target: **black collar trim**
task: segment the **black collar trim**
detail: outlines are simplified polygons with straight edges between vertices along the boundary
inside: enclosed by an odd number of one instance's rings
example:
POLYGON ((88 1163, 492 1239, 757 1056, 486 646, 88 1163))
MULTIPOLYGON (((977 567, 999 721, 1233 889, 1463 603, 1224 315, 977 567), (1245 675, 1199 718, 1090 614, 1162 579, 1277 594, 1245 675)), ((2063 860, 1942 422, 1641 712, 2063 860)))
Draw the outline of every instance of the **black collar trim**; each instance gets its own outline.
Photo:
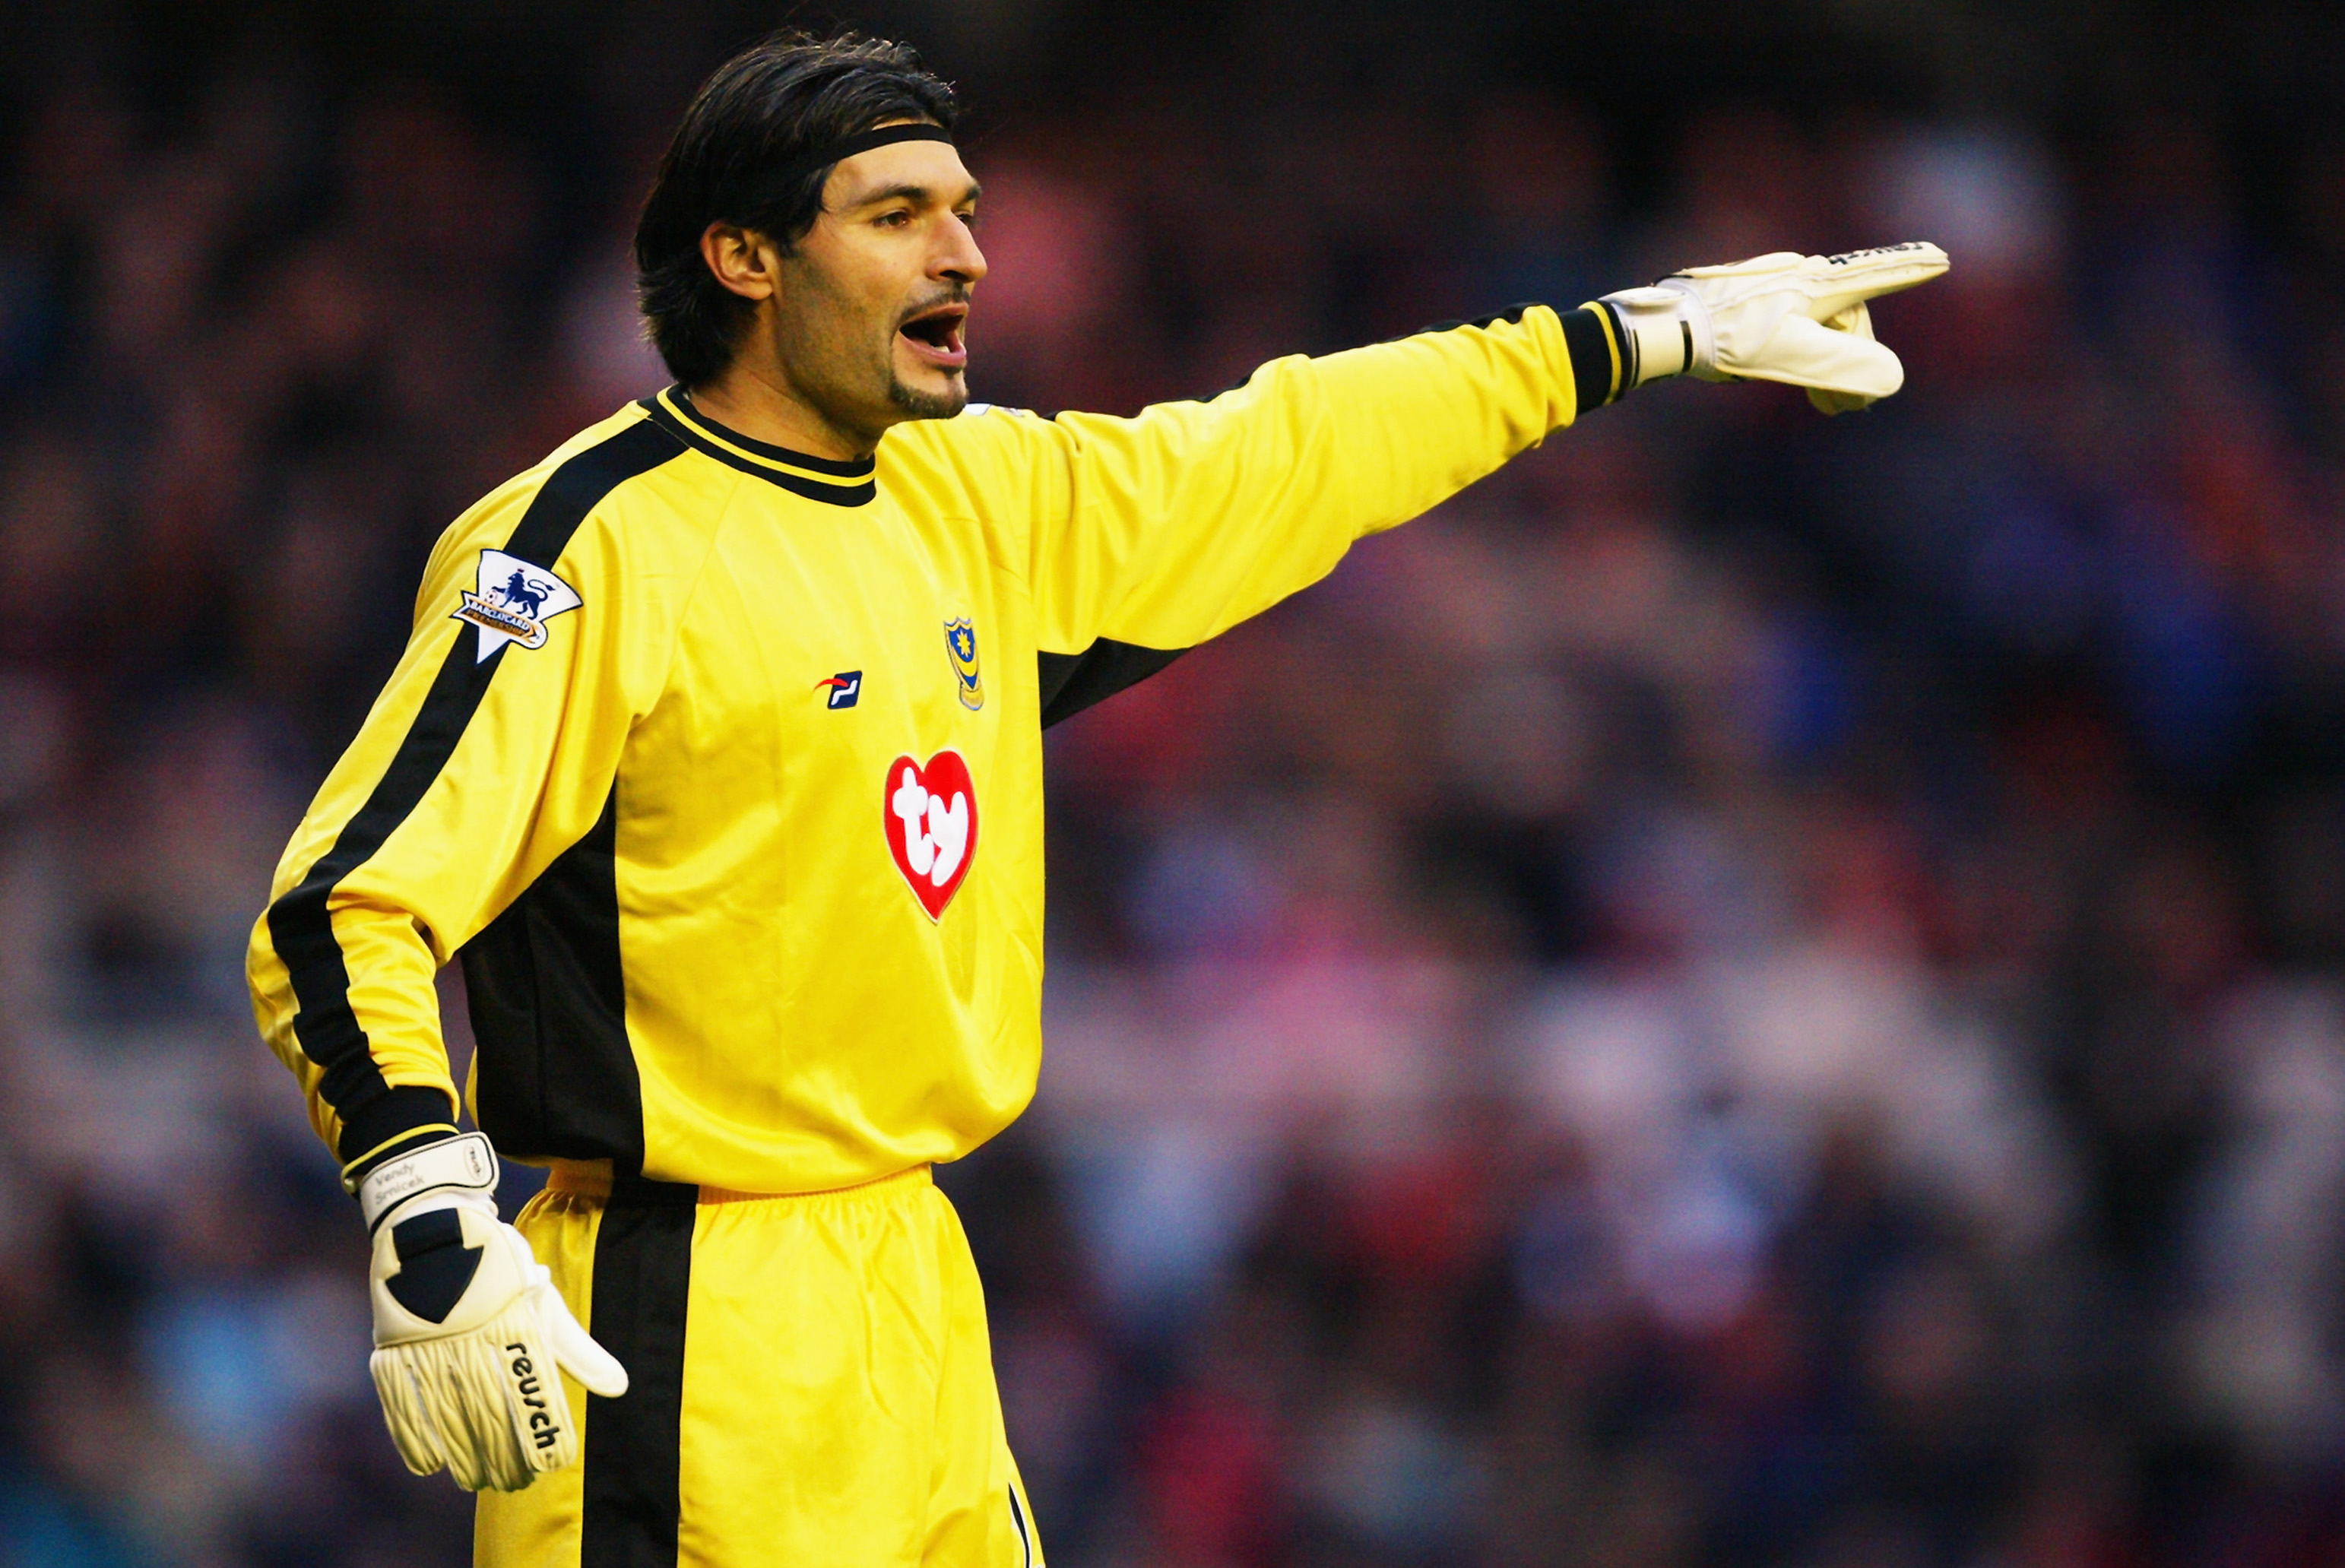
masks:
POLYGON ((663 396, 679 414, 711 436, 759 457, 817 473, 845 479, 859 479, 872 476, 877 463, 873 456, 847 460, 827 460, 777 445, 763 442, 731 430, 700 410, 685 389, 678 386, 668 389, 663 396))
POLYGON ((717 426, 695 411, 698 423, 683 416, 666 393, 639 400, 638 404, 654 422, 685 444, 740 471, 757 477, 806 499, 844 507, 859 507, 876 498, 876 481, 866 476, 860 483, 844 485, 773 465, 777 462, 865 476, 874 473, 876 463, 868 458, 855 463, 841 463, 758 443, 752 443, 717 426), (783 455, 769 460, 752 453, 754 449, 783 455), (753 450, 740 450, 733 444, 738 440, 753 450))

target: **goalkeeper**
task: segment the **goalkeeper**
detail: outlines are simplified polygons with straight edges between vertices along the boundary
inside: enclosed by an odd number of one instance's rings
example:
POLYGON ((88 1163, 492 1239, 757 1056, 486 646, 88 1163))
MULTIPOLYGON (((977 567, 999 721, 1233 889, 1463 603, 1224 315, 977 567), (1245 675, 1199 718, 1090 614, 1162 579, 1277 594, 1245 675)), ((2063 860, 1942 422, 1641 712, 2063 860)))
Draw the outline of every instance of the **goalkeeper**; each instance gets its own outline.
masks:
POLYGON ((645 206, 634 246, 645 319, 677 384, 591 427, 459 518, 430 559, 403 659, 293 836, 254 936, 249 971, 261 1031, 299 1078, 372 1239, 373 1370, 393 1440, 409 1466, 480 1491, 476 1560, 486 1564, 1039 1564, 1042 1547, 1001 1427, 979 1284, 958 1222, 928 1171, 983 1144, 1026 1107, 1039 1069, 1043 895, 1041 731, 1327 573, 1355 539, 1413 518, 1585 412, 1669 375, 1784 381, 1835 411, 1893 393, 1903 372, 1872 334, 1866 301, 1944 269, 1929 245, 1698 268, 1587 305, 1541 305, 1325 359, 1274 360, 1233 393, 1120 419, 967 407, 965 326, 986 265, 971 228, 979 190, 952 144, 953 95, 897 45, 783 36, 727 62, 689 106, 645 206), (462 1132, 432 978, 462 963, 477 1047, 464 1090, 481 1131, 462 1132), (499 1156, 551 1167, 545 1189, 506 1227, 493 1205, 499 1156))

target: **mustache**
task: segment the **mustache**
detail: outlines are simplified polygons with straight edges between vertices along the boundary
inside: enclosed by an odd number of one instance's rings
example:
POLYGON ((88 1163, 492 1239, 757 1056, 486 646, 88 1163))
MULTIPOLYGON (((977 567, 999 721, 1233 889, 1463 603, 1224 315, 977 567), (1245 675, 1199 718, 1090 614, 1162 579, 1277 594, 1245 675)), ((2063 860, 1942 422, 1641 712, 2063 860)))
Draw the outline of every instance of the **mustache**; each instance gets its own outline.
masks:
POLYGON ((973 302, 972 289, 968 284, 955 284, 930 297, 909 306, 899 315, 898 327, 943 306, 957 305, 968 309, 973 302))

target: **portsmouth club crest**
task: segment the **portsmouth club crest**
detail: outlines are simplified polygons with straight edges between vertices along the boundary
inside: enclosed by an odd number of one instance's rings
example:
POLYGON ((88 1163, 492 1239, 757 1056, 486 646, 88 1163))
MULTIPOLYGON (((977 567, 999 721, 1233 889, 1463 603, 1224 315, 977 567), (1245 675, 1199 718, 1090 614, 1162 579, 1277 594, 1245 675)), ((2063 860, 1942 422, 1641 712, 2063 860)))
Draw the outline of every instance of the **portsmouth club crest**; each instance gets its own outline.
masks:
POLYGON ((547 621, 581 606, 582 597, 554 573, 503 551, 482 550, 476 591, 461 591, 461 604, 451 617, 473 625, 478 632, 476 662, 484 662, 499 648, 511 642, 531 651, 542 647, 548 640, 547 621))
POLYGON ((971 621, 965 616, 945 622, 946 642, 955 676, 959 700, 965 708, 975 712, 982 707, 984 694, 979 665, 977 636, 971 621))

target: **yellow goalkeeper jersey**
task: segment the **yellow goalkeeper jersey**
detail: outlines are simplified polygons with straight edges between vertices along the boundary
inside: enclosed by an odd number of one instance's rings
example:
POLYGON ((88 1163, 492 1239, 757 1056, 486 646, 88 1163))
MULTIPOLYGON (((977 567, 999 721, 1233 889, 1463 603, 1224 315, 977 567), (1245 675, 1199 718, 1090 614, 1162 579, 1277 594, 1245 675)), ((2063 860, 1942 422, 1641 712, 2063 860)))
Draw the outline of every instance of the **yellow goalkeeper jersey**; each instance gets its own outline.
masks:
POLYGON ((1574 417, 1576 381, 1614 393, 1619 366, 1600 312, 1533 309, 1329 357, 1274 360, 1233 393, 1119 418, 983 409, 891 430, 871 460, 827 461, 732 433, 673 389, 594 426, 460 517, 431 554, 403 658, 288 846, 248 966, 260 1029, 305 1088, 316 1128, 352 1168, 451 1124, 455 1099, 432 980, 441 965, 462 959, 477 1047, 469 1093, 480 1126, 513 1158, 609 1160, 618 1175, 777 1194, 835 1189, 968 1152, 1013 1120, 1032 1096, 1040 1066, 1044 900, 1042 729, 1327 573, 1355 539, 1416 516, 1574 417))

